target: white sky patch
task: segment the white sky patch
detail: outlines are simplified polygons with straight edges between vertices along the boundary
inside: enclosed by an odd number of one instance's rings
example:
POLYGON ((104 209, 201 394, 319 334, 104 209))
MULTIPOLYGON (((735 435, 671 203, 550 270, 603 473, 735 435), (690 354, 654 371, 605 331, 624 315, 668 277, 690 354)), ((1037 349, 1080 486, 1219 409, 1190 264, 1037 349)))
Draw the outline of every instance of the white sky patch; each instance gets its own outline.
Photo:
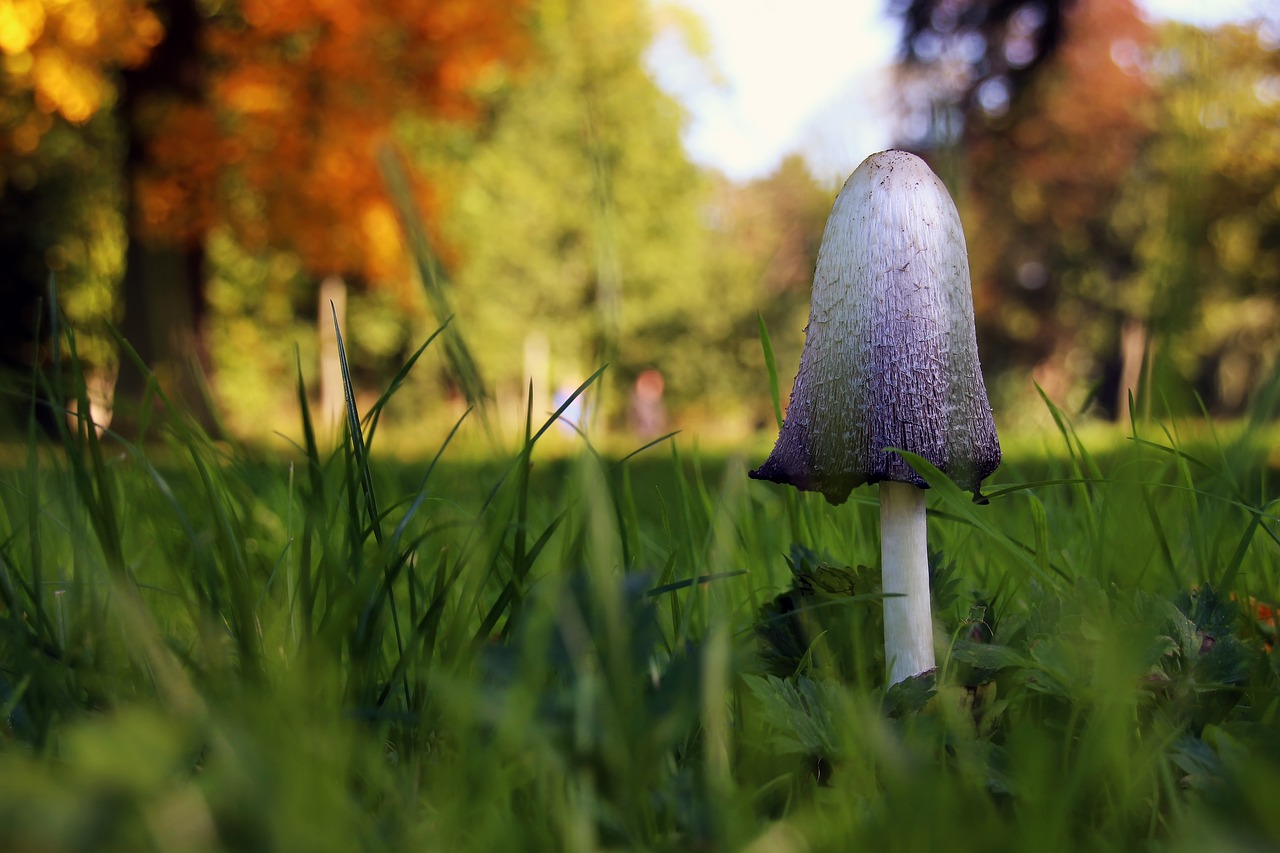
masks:
POLYGON ((1201 26, 1213 26, 1230 21, 1244 21, 1268 17, 1274 18, 1278 12, 1275 0, 1138 0, 1151 20, 1177 20, 1201 26))
MULTIPOLYGON (((693 161, 719 170, 737 181, 768 175, 791 152, 803 153, 819 178, 840 180, 867 155, 891 145, 894 131, 889 73, 895 54, 901 23, 885 14, 886 0, 675 0, 703 21, 710 37, 710 68, 687 55, 679 39, 669 34, 651 49, 648 61, 660 85, 684 104, 690 116, 683 139, 693 161)), ((1141 0, 1140 4, 1153 19, 1179 19, 1207 27, 1226 21, 1277 16, 1276 0, 1141 0)))
MULTIPOLYGON (((649 57, 659 83, 689 108, 691 117, 684 141, 694 161, 717 168, 738 180, 768 174, 787 153, 802 148, 801 130, 831 101, 842 98, 852 81, 891 64, 894 55, 898 25, 882 13, 880 0, 686 0, 681 4, 695 13, 708 27, 712 48, 711 65, 724 79, 719 85, 704 74, 688 74, 696 65, 672 56, 680 47, 672 41, 661 41, 649 57)), ((887 124, 881 133, 868 133, 869 154, 890 140, 887 124)), ((884 119, 868 111, 867 118, 873 121, 884 119)), ((860 102, 851 107, 867 113, 860 102)))

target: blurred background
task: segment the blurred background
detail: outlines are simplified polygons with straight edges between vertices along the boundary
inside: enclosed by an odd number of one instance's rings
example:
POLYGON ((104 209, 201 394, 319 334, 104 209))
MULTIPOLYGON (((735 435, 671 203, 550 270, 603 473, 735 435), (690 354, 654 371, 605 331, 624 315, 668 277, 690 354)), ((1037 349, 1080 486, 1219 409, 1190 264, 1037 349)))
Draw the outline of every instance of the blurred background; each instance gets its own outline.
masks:
POLYGON ((641 441, 681 427, 714 442, 735 442, 774 428, 759 320, 771 331, 784 398, 802 348, 812 270, 826 215, 843 179, 866 154, 896 145, 922 154, 953 190, 969 237, 980 348, 997 418, 1006 430, 1032 426, 1045 416, 1035 384, 1065 408, 1102 421, 1128 418, 1130 392, 1162 413, 1239 417, 1275 366, 1280 342, 1280 10, 1264 0, 786 0, 364 0, 0 0, 0 366, 13 422, 25 423, 33 367, 54 365, 46 307, 51 277, 77 340, 97 417, 126 432, 148 418, 147 374, 215 433, 270 442, 299 430, 298 373, 320 421, 334 424, 342 407, 332 315, 339 315, 362 410, 391 382, 401 364, 451 315, 453 322, 407 377, 384 428, 403 447, 437 447, 442 433, 480 393, 500 434, 514 435, 531 389, 534 415, 549 412, 604 362, 610 369, 571 415, 597 436, 641 441), (110 328, 119 329, 147 371, 120 347, 110 328))

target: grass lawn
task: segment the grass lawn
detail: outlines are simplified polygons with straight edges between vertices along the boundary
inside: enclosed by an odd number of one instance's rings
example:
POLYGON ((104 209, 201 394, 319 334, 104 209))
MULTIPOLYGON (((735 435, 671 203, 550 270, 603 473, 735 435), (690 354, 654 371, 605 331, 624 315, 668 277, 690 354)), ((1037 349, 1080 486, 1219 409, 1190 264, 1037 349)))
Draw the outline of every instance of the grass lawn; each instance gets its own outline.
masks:
POLYGON ((1042 444, 1052 453, 1012 450, 986 488, 987 506, 937 478, 928 494, 938 671, 884 690, 876 490, 862 488, 843 506, 746 478, 752 457, 699 458, 680 437, 626 459, 541 457, 533 426, 522 450, 485 462, 453 461, 443 434, 440 457, 411 464, 380 462, 376 433, 327 453, 312 443, 278 457, 215 444, 174 416, 155 426, 146 449, 81 432, 53 445, 32 441, 0 475, 0 849, 54 851, 452 850, 1263 849, 1280 844, 1280 654, 1272 653, 1280 578, 1275 461, 1260 424, 1216 436, 1202 423, 1193 439, 1153 421, 1104 446, 1079 440, 1064 415, 1042 444))

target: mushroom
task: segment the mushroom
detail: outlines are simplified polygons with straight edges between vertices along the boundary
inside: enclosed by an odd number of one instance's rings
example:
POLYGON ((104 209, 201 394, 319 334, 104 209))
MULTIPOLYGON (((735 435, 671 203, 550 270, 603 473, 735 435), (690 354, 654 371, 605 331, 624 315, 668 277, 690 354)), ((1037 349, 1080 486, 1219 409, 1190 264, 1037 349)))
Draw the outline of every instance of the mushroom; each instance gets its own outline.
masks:
POLYGON ((1001 452, 978 358, 966 244, 957 210, 943 183, 919 157, 893 149, 869 156, 849 177, 833 205, 818 253, 806 339, 788 411, 773 451, 752 477, 822 493, 831 504, 842 504, 856 485, 879 482, 886 663, 889 685, 936 668, 929 591, 924 492, 928 485, 894 449, 922 456, 979 499, 981 481, 1000 465, 1001 452))

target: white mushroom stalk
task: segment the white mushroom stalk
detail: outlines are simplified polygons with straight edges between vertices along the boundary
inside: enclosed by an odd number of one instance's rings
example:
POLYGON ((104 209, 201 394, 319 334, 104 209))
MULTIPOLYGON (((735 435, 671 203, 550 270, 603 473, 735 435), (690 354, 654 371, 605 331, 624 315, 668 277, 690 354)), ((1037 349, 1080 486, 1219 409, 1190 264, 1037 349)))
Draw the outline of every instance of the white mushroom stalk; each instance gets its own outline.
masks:
POLYGON ((967 251, 958 213, 944 185, 921 159, 905 151, 887 151, 869 156, 847 180, 828 219, 816 266, 805 346, 788 413, 772 454, 751 476, 821 493, 833 504, 843 503, 855 486, 881 482, 882 584, 885 594, 886 665, 890 684, 934 668, 923 489, 928 485, 894 449, 920 455, 976 495, 982 480, 999 465, 1001 453, 978 359, 967 251))
POLYGON ((925 500, 923 490, 914 485, 885 480, 880 483, 880 519, 882 559, 882 581, 886 662, 889 685, 936 667, 929 588, 925 500))

